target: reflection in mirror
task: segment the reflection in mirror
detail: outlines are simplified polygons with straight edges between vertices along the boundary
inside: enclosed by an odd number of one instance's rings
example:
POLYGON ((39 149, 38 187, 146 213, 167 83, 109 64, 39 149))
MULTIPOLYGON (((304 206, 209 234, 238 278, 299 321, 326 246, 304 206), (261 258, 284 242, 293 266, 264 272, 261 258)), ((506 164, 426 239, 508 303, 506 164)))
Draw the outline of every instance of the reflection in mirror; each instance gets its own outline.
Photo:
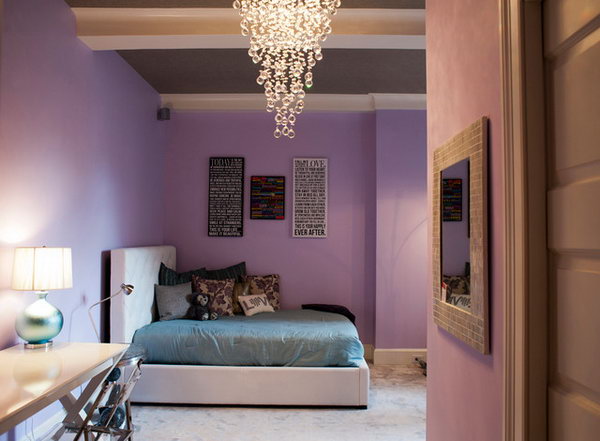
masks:
POLYGON ((470 268, 469 199, 469 182, 470 168, 469 159, 465 159, 442 170, 441 181, 441 192, 442 196, 441 205, 441 229, 442 257, 441 261, 442 271, 442 298, 445 302, 466 310, 471 310, 470 268))

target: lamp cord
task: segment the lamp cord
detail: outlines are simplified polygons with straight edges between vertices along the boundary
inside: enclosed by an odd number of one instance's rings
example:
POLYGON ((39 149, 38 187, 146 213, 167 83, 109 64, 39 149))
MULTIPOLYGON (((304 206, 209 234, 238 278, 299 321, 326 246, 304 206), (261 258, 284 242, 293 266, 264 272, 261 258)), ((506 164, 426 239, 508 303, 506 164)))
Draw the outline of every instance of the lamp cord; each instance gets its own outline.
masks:
POLYGON ((98 332, 91 312, 94 307, 100 303, 101 302, 99 302, 92 305, 88 308, 88 315, 90 320, 92 324, 93 329, 97 338, 97 340, 100 344, 100 337, 98 332))

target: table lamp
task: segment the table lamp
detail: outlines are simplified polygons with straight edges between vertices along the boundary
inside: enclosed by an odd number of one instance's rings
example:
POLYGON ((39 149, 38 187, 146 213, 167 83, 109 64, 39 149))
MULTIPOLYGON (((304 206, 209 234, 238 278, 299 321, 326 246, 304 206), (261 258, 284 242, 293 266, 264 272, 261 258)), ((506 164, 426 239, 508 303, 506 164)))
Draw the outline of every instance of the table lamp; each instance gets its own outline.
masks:
POLYGON ((49 290, 55 290, 72 288, 72 265, 71 248, 32 247, 28 248, 16 248, 15 251, 12 284, 12 289, 22 291, 35 291, 39 299, 30 305, 16 318, 16 333, 26 342, 25 347, 29 349, 42 348, 49 348, 52 344, 52 339, 61 331, 63 324, 63 315, 58 309, 45 300, 49 290))

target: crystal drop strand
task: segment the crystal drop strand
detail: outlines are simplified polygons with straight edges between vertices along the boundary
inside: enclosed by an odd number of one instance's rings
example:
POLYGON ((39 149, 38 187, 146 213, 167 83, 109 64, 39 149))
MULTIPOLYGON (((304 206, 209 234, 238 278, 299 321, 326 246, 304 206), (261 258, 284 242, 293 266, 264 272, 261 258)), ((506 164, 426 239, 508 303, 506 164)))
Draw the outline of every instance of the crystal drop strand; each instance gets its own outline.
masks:
POLYGON ((323 59, 321 44, 332 32, 331 19, 341 4, 341 0, 235 0, 232 5, 241 15, 241 35, 249 35, 251 39, 248 53, 254 63, 262 65, 256 82, 264 87, 266 99, 266 111, 275 113, 274 117, 276 126, 274 134, 277 139, 283 136, 293 139, 296 135, 294 127, 298 116, 304 109, 305 88, 313 87, 313 69, 317 62, 323 59))

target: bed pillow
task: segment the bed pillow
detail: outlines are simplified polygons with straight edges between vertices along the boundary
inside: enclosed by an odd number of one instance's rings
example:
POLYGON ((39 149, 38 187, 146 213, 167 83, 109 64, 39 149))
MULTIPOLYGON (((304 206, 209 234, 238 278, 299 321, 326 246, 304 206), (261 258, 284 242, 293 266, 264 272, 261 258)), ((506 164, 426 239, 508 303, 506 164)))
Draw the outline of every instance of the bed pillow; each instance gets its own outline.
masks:
POLYGON ((259 313, 268 312, 275 312, 267 297, 265 294, 260 294, 258 295, 254 295, 240 296, 239 298, 240 304, 246 316, 252 316, 259 313))
POLYGON ((354 325, 355 323, 356 317, 349 309, 345 307, 340 305, 318 304, 304 304, 300 306, 304 309, 334 313, 342 315, 349 319, 354 325))
POLYGON ((186 283, 170 286, 155 285, 155 292, 156 304, 158 312, 158 320, 163 321, 182 319, 187 315, 190 305, 188 298, 192 291, 192 283, 186 283))
POLYGON ((448 289, 452 295, 470 295, 470 282, 469 277, 463 276, 451 276, 443 275, 443 279, 442 281, 448 285, 448 289))
POLYGON ((209 308, 211 312, 215 312, 220 316, 233 316, 233 292, 235 283, 235 279, 215 280, 205 279, 194 275, 192 278, 192 286, 195 293, 206 294, 210 297, 209 308))
POLYGON ((178 273, 161 262, 158 279, 159 281, 159 285, 164 285, 171 286, 186 283, 192 282, 192 276, 195 275, 205 278, 206 269, 202 268, 182 273, 178 273))
POLYGON ((243 277, 246 276, 246 265, 245 261, 240 263, 226 268, 214 270, 205 270, 204 274, 199 276, 206 279, 215 280, 235 279, 238 283, 239 282, 243 281, 243 277))
POLYGON ((280 310, 280 275, 275 275, 255 276, 251 275, 245 277, 245 281, 250 283, 250 295, 258 295, 262 294, 266 295, 270 303, 274 310, 280 310))
POLYGON ((239 296, 245 296, 250 295, 250 286, 249 282, 239 282, 235 284, 233 294, 233 311, 235 315, 243 315, 244 312, 239 302, 239 296))

